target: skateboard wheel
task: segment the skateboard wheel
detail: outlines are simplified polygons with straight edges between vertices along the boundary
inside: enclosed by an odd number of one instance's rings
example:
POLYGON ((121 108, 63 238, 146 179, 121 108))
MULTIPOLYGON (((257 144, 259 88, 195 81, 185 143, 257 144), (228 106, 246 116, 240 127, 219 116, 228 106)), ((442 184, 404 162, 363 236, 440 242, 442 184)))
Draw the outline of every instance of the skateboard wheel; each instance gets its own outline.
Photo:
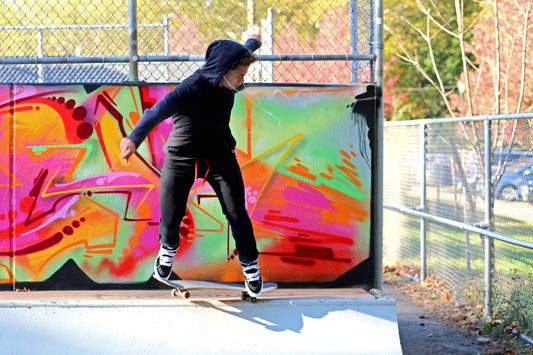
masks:
POLYGON ((171 295, 174 297, 178 297, 179 293, 179 290, 177 289, 172 289, 171 291, 171 295))
POLYGON ((257 298, 255 297, 250 296, 246 291, 243 291, 241 294, 241 299, 243 300, 247 300, 252 302, 252 303, 256 302, 257 298))
POLYGON ((182 294, 183 298, 188 299, 190 297, 190 293, 187 291, 183 291, 182 294))

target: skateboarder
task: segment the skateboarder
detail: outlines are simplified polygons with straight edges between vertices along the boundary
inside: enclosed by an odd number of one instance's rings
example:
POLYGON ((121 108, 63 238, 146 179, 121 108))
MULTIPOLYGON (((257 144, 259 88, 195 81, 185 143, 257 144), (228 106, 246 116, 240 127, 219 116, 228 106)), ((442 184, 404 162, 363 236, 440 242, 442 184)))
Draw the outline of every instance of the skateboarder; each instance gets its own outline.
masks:
POLYGON ((229 128, 230 115, 234 102, 234 96, 242 84, 249 68, 258 58, 253 52, 262 45, 260 35, 251 35, 244 44, 228 40, 216 40, 207 47, 205 64, 168 93, 151 108, 146 110, 128 137, 120 142, 121 158, 127 160, 132 156, 151 130, 168 117, 173 118, 173 128, 164 147, 166 156, 161 173, 160 192, 160 205, 161 215, 159 227, 159 235, 160 249, 154 265, 154 275, 161 279, 167 279, 171 276, 173 259, 177 252, 180 240, 179 232, 181 222, 185 214, 188 196, 195 179, 202 178, 210 184, 216 193, 221 204, 222 210, 229 222, 245 278, 246 289, 253 298, 261 293, 263 283, 257 262, 258 252, 251 221, 245 207, 245 195, 243 179, 235 154, 236 142, 229 128))

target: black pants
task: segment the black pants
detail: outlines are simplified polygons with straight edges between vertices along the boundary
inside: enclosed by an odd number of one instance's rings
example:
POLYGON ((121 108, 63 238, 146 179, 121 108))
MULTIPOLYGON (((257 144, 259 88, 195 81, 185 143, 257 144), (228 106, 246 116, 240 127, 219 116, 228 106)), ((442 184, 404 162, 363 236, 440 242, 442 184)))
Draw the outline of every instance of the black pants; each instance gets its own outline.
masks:
POLYGON ((225 154, 219 154, 215 157, 205 159, 177 156, 170 154, 166 157, 161 174, 160 193, 160 205, 161 213, 159 239, 160 243, 168 247, 178 247, 180 240, 180 225, 185 214, 188 197, 196 176, 203 179, 205 175, 207 182, 212 186, 221 204, 222 210, 230 225, 240 261, 246 263, 254 261, 259 257, 251 221, 245 206, 245 193, 243 180, 239 165, 233 152, 229 152, 225 154))

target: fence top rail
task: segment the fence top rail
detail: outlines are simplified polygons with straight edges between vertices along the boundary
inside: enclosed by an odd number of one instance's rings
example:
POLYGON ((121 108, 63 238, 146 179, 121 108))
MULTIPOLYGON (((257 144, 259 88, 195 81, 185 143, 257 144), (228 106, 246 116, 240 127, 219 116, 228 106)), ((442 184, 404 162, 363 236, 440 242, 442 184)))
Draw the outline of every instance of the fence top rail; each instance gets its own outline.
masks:
POLYGON ((384 122, 384 127, 403 126, 415 126, 435 124, 451 123, 462 122, 467 122, 484 121, 488 120, 492 121, 496 120, 517 119, 526 119, 533 118, 533 112, 526 112, 524 113, 512 113, 508 114, 488 115, 483 115, 467 117, 438 118, 430 119, 426 119, 403 121, 390 121, 384 122))
MULTIPOLYGON (((292 54, 282 54, 278 55, 258 55, 261 61, 357 61, 371 61, 376 59, 375 54, 327 54, 323 55, 317 54, 304 55, 292 54)), ((205 55, 160 55, 158 56, 138 56, 138 62, 163 62, 196 61, 205 61, 205 55)))
MULTIPOLYGON (((8 30, 15 31, 30 31, 59 30, 73 30, 96 29, 122 29, 130 27, 128 24, 93 24, 91 25, 49 25, 27 26, 0 26, 0 31, 8 30)), ((137 24, 137 27, 142 28, 156 28, 165 27, 165 23, 155 23, 153 24, 137 24)))
POLYGON ((487 237, 511 244, 533 250, 533 243, 513 238, 490 231, 468 223, 464 223, 422 212, 410 207, 402 207, 385 203, 382 205, 386 208, 393 209, 407 214, 412 215, 446 225, 452 226, 460 229, 467 230, 471 232, 478 233, 487 237))
MULTIPOLYGON (((89 57, 77 56, 69 56, 39 57, 35 56, 33 57, 0 57, 0 65, 7 65, 34 64, 91 64, 114 63, 128 63, 130 59, 129 56, 93 56, 89 57)), ((308 55, 288 54, 282 55, 258 55, 261 61, 373 61, 377 57, 373 54, 334 54, 324 55, 312 54, 308 55)), ((137 56, 133 61, 142 62, 200 62, 205 61, 205 55, 153 55, 152 56, 142 55, 137 56)))

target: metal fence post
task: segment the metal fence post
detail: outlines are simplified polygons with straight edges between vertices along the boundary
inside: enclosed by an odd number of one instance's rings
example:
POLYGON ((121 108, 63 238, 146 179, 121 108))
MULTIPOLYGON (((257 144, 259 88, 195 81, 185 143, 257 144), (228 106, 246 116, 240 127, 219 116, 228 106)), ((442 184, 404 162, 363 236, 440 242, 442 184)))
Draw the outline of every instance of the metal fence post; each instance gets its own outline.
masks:
MULTIPOLYGON (((44 55, 44 51, 43 46, 44 48, 43 39, 43 31, 39 29, 38 34, 38 57, 42 59, 44 55)), ((42 64, 38 64, 38 82, 40 83, 44 83, 44 69, 42 64)))
MULTIPOLYGON (((487 118, 484 122, 484 138, 485 144, 484 148, 485 180, 485 210, 484 223, 486 228, 491 231, 494 230, 492 194, 492 172, 491 121, 487 118)), ((494 242, 490 237, 485 237, 485 316, 491 319, 492 315, 493 271, 494 273, 493 256, 494 251, 493 246, 494 242)))
POLYGON ((134 82, 138 81, 138 43, 137 20, 137 0, 128 0, 129 7, 128 10, 129 38, 128 36, 129 52, 129 81, 134 82))
MULTIPOLYGON (((271 6, 267 11, 267 17, 261 21, 261 32, 263 44, 259 50, 261 54, 265 54, 272 55, 274 52, 274 11, 271 6)), ((260 68, 260 76, 261 82, 268 83, 274 83, 274 65, 272 61, 268 62, 262 62, 260 68)))
POLYGON ((254 27, 255 23, 255 13, 256 13, 255 9, 256 7, 255 0, 247 0, 247 26, 248 30, 252 29, 254 27))
MULTIPOLYGON (((352 54, 358 53, 358 42, 359 38, 358 33, 359 33, 358 28, 358 21, 359 23, 358 14, 359 10, 358 9, 358 5, 356 0, 350 0, 349 8, 350 14, 350 45, 352 54)), ((358 79, 359 73, 358 67, 358 63, 352 60, 351 65, 351 83, 356 83, 358 79)))
MULTIPOLYGON (((424 124, 420 126, 420 147, 422 154, 422 161, 420 175, 421 190, 420 197, 420 203, 419 210, 426 213, 427 185, 427 178, 426 174, 427 164, 427 125, 424 124)), ((426 278, 427 269, 426 262, 426 253, 427 223, 425 218, 420 218, 420 282, 423 282, 426 278)))
MULTIPOLYGON (((169 22, 170 18, 172 15, 167 13, 164 17, 164 22, 163 26, 164 30, 164 55, 168 56, 170 53, 170 27, 169 22)), ((169 81, 170 79, 170 72, 169 63, 165 63, 165 68, 164 77, 165 81, 169 81)))
POLYGON ((484 271, 485 293, 485 311, 484 313, 485 317, 490 318, 492 317, 492 267, 493 269, 492 260, 492 242, 491 238, 487 236, 483 236, 484 244, 484 250, 485 266, 484 271))
POLYGON ((373 52, 376 57, 375 64, 375 74, 378 91, 378 100, 375 130, 375 144, 372 153, 372 158, 374 162, 373 183, 373 198, 374 214, 373 218, 374 232, 374 287, 380 289, 383 287, 383 220, 383 180, 384 175, 383 166, 384 158, 383 151, 384 147, 383 142, 384 131, 383 112, 383 0, 377 0, 375 5, 374 28, 374 39, 373 52))

